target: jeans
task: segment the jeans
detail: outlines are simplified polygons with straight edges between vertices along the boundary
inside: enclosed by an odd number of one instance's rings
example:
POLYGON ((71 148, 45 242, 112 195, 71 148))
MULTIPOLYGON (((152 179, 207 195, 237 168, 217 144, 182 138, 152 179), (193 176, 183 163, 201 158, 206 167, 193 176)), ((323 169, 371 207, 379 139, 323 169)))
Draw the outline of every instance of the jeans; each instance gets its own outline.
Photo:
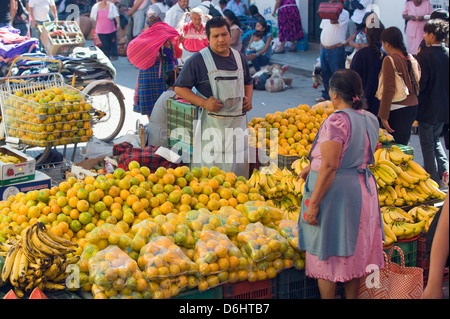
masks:
POLYGON ((251 61, 253 66, 254 67, 256 71, 260 71, 262 66, 268 65, 270 61, 270 58, 264 55, 262 55, 257 57, 251 61))
POLYGON ((404 145, 408 145, 411 135, 411 129, 414 122, 416 118, 418 106, 409 106, 394 110, 390 112, 389 119, 388 121, 389 125, 395 132, 391 133, 394 138, 395 143, 404 145))
POLYGON ((0 27, 10 26, 11 24, 10 23, 6 23, 0 22, 0 27))
POLYGON ((423 156, 424 162, 424 169, 429 173, 431 178, 439 184, 441 177, 443 173, 449 170, 449 165, 447 157, 440 140, 440 134, 445 123, 440 123, 432 124, 423 122, 419 122, 418 129, 419 139, 423 156))
POLYGON ((115 38, 116 31, 113 32, 108 34, 98 34, 98 36, 102 44, 101 49, 108 58, 110 58, 113 47, 113 42, 115 38))
POLYGON ((341 46, 333 49, 328 49, 322 48, 320 56, 321 68, 322 78, 324 89, 322 92, 322 97, 328 100, 330 99, 329 94, 329 80, 333 74, 335 72, 340 69, 345 69, 345 46, 341 46))
POLYGON ((44 22, 48 22, 46 21, 37 21, 36 19, 37 25, 36 27, 31 27, 31 37, 37 38, 39 41, 39 47, 40 51, 44 52, 45 50, 43 46, 42 42, 40 38, 41 34, 38 27, 43 25, 44 22))

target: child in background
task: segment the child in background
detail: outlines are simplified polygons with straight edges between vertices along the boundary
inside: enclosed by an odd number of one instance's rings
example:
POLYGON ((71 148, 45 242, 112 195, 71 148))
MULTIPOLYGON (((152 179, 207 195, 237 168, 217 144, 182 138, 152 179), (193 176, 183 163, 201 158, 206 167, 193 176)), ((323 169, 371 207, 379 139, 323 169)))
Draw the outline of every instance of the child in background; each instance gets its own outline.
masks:
POLYGON ((261 50, 265 47, 265 43, 263 39, 264 38, 264 34, 262 31, 258 31, 258 30, 254 32, 252 38, 252 42, 250 46, 247 50, 247 54, 256 53, 261 50))

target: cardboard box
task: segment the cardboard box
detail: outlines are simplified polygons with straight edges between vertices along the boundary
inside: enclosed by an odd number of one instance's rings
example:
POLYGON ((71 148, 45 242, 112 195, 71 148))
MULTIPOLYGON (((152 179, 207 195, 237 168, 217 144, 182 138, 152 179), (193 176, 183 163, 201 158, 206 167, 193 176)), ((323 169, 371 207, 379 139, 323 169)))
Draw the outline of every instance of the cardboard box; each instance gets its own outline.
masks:
POLYGON ((41 28, 41 34, 40 39, 47 54, 50 55, 61 55, 65 56, 70 54, 74 48, 79 46, 84 47, 85 45, 85 38, 78 25, 75 21, 58 21, 57 24, 54 20, 49 22, 45 22, 41 28), (56 24, 60 25, 60 30, 54 32, 56 24))
POLYGON ((13 164, 2 162, 0 159, 0 186, 3 186, 22 182, 32 180, 35 178, 35 167, 36 163, 35 159, 24 153, 16 150, 11 147, 6 145, 0 147, 0 153, 6 154, 18 157, 21 161, 21 163, 13 164))
POLYGON ((26 193, 33 190, 38 190, 47 188, 50 189, 51 187, 51 178, 43 172, 37 171, 34 175, 34 179, 29 181, 18 183, 0 187, 0 200, 7 200, 8 196, 14 195, 20 192, 26 193))
POLYGON ((108 157, 101 156, 96 158, 88 159, 73 164, 70 173, 70 175, 66 174, 66 177, 71 175, 78 179, 83 179, 87 176, 92 176, 97 177, 99 174, 90 170, 95 166, 99 165, 105 167, 105 170, 108 170, 108 166, 107 161, 111 164, 112 169, 115 169, 118 165, 117 161, 108 157))

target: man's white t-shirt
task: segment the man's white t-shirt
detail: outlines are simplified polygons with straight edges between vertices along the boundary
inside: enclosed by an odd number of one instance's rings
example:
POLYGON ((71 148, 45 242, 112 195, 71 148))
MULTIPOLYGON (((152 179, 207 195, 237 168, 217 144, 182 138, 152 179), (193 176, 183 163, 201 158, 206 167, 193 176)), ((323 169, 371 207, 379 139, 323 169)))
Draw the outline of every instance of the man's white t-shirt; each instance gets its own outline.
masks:
POLYGON ((372 4, 373 4, 373 0, 359 0, 360 4, 365 7, 363 8, 365 9, 355 9, 352 15, 351 20, 356 23, 359 24, 363 23, 362 22, 362 20, 366 12, 368 6, 372 4))
POLYGON ((182 18, 183 14, 188 10, 182 10, 178 3, 175 4, 166 12, 165 21, 163 21, 174 28, 177 28, 178 24, 182 18))
POLYGON ((321 44, 328 47, 347 42, 346 41, 346 36, 349 19, 349 12, 344 9, 341 13, 338 20, 338 24, 331 24, 330 19, 323 19, 321 22, 320 27, 322 30, 320 38, 321 44))
POLYGON ((34 17, 36 21, 46 21, 50 20, 49 12, 50 10, 50 6, 55 6, 55 4, 54 0, 30 0, 29 2, 29 6, 33 12, 34 17))

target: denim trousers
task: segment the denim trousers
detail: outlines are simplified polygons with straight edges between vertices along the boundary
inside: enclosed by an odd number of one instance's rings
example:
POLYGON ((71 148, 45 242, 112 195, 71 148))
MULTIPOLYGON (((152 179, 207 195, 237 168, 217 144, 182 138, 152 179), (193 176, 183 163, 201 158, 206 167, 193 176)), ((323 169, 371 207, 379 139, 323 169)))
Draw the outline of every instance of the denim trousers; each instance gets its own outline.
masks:
POLYGON ((431 178, 439 184, 443 173, 449 170, 449 165, 447 157, 441 142, 440 136, 445 123, 440 123, 430 124, 432 123, 419 122, 418 129, 419 139, 424 161, 424 169, 429 173, 431 178))
POLYGON ((328 100, 330 99, 329 94, 329 80, 333 74, 335 72, 340 69, 345 69, 345 46, 341 46, 333 49, 328 49, 322 48, 321 55, 320 53, 321 72, 324 89, 322 92, 322 97, 328 100))
POLYGON ((260 71, 262 66, 268 65, 270 61, 270 58, 264 55, 261 55, 252 60, 252 64, 256 71, 260 71))

